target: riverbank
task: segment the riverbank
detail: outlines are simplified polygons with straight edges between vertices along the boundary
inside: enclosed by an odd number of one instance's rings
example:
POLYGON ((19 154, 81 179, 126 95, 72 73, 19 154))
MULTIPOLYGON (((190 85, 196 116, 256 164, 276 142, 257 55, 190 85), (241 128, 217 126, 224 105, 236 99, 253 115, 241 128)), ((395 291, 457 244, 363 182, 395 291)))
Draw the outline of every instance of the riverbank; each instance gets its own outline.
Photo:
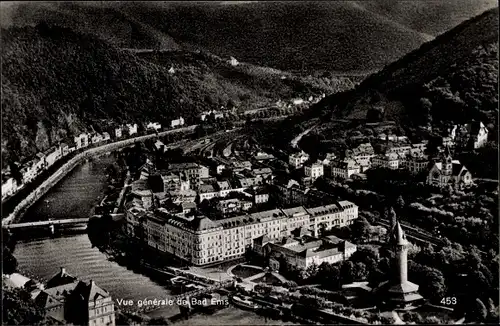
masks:
POLYGON ((112 143, 105 144, 101 146, 89 149, 76 155, 63 165, 45 180, 33 191, 17 205, 9 216, 2 220, 2 225, 13 223, 17 221, 25 213, 28 208, 36 202, 43 196, 53 187, 59 182, 70 172, 83 161, 91 157, 114 151, 131 146, 138 142, 142 142, 148 139, 159 137, 174 133, 194 131, 197 125, 193 125, 188 127, 161 132, 157 134, 150 134, 123 140, 112 143))

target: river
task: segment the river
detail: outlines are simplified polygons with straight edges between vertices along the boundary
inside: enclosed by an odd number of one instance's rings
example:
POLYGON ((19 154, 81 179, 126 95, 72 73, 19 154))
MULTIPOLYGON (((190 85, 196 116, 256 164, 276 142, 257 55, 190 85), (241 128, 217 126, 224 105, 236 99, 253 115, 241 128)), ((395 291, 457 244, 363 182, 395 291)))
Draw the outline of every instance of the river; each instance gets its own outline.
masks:
MULTIPOLYGON (((18 261, 21 273, 31 275, 40 280, 47 280, 53 275, 58 272, 60 267, 65 267, 67 272, 83 280, 93 280, 100 286, 110 292, 116 303, 118 299, 130 299, 135 301, 150 298, 162 299, 170 295, 170 291, 159 283, 142 274, 137 273, 109 260, 107 256, 92 246, 86 234, 79 234, 70 236, 24 241, 17 242, 14 254, 18 261)), ((114 160, 112 155, 99 157, 79 165, 27 211, 22 221, 45 220, 51 218, 55 219, 88 217, 91 209, 102 198, 106 185, 105 167, 114 160)), ((203 315, 195 315, 187 321, 178 322, 179 325, 205 325, 209 324, 218 325, 245 325, 266 324, 266 319, 251 312, 231 307, 209 316, 203 315)), ((150 313, 151 316, 171 316, 179 312, 178 306, 168 306, 150 313)), ((273 324, 284 325, 282 321, 267 321, 267 324, 273 324)))

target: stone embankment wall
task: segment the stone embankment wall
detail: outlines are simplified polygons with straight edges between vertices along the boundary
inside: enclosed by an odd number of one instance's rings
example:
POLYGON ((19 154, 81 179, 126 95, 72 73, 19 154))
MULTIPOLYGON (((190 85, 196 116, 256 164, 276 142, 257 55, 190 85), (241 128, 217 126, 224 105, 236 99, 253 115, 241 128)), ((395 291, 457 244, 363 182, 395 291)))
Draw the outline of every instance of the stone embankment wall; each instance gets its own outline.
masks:
POLYGON ((151 134, 128 139, 102 145, 98 147, 91 148, 83 152, 76 155, 72 158, 49 177, 36 189, 18 204, 14 210, 9 216, 2 220, 2 225, 13 223, 24 214, 28 208, 36 202, 80 163, 85 159, 89 157, 98 155, 134 145, 137 142, 141 142, 148 139, 173 133, 191 131, 195 129, 196 125, 188 127, 161 132, 157 134, 151 134))

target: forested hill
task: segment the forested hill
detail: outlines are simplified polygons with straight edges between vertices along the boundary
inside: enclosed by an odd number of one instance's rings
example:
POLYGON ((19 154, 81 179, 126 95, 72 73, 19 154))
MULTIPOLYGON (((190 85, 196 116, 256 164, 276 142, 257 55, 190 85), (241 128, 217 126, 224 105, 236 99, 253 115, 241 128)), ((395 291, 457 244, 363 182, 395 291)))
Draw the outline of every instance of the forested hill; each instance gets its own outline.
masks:
POLYGON ((441 35, 388 66, 378 73, 371 75, 353 90, 325 98, 317 107, 332 111, 334 115, 353 118, 368 118, 373 120, 390 119, 402 121, 407 123, 426 124, 431 122, 448 121, 462 122, 475 119, 496 125, 498 108, 498 8, 495 8, 463 23, 451 30, 441 35))
POLYGON ((84 130, 103 129, 111 123, 158 121, 165 124, 179 115, 191 121, 200 111, 230 104, 242 109, 253 108, 291 97, 334 92, 352 87, 348 79, 329 79, 301 78, 288 74, 244 64, 234 67, 220 58, 203 53, 167 52, 143 59, 92 36, 74 32, 69 29, 51 26, 42 23, 34 27, 12 28, 2 31, 2 161, 22 160, 60 141, 72 140, 74 135, 84 130), (171 66, 176 72, 169 73, 171 66))
POLYGON ((119 47, 175 49, 185 46, 206 50, 222 56, 232 55, 241 61, 291 71, 338 71, 342 72, 363 71, 375 71, 418 47, 424 42, 495 5, 496 0, 473 0, 408 1, 386 0, 365 0, 361 1, 304 1, 244 2, 192 1, 182 2, 152 1, 130 2, 125 1, 53 2, 19 4, 2 7, 0 24, 20 27, 27 25, 34 26, 41 20, 97 36, 119 47))

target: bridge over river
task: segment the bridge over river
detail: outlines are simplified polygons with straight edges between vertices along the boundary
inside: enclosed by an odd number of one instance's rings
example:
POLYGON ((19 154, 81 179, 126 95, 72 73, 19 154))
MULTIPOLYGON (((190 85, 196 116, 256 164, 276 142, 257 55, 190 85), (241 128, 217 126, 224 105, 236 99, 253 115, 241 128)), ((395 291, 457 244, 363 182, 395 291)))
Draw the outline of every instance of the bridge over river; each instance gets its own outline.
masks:
POLYGON ((9 229, 21 229, 26 228, 43 227, 48 226, 48 227, 56 225, 74 225, 87 224, 90 218, 74 218, 72 219, 66 219, 54 220, 40 221, 20 223, 8 224, 3 226, 4 228, 9 229))

